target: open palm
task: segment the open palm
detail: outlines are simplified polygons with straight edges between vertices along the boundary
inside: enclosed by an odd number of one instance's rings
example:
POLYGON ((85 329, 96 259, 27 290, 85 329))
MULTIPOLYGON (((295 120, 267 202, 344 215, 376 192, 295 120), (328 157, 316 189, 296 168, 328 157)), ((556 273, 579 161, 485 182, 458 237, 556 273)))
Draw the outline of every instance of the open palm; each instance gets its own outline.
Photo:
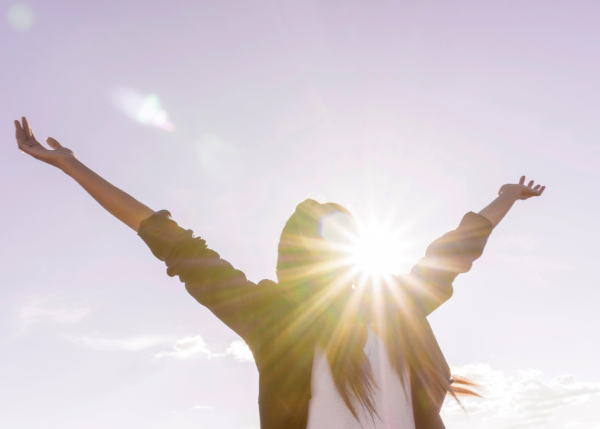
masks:
POLYGON ((49 136, 45 141, 51 149, 48 149, 38 142, 35 137, 32 130, 24 116, 21 123, 15 119, 16 134, 16 138, 19 149, 23 152, 39 160, 59 168, 69 161, 75 158, 75 154, 69 149, 65 148, 57 141, 49 136))
POLYGON ((506 192, 513 193, 516 199, 523 200, 542 195, 546 187, 538 184, 534 186, 534 182, 532 179, 526 186, 525 183, 526 177, 522 176, 518 184, 506 184, 501 187, 498 194, 502 194, 506 192))

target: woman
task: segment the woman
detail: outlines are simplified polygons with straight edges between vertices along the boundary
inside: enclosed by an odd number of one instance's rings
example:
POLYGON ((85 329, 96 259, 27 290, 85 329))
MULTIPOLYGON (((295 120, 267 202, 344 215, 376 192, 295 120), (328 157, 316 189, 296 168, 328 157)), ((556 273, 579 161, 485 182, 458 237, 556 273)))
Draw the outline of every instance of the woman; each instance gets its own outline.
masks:
POLYGON ((38 143, 24 117, 21 123, 15 120, 17 144, 23 152, 60 169, 74 179, 109 212, 137 232, 157 258, 166 262, 168 276, 179 276, 189 293, 244 339, 253 353, 259 372, 259 402, 261 429, 399 428, 406 429, 438 429, 444 426, 439 414, 445 395, 472 394, 467 381, 453 378, 426 319, 428 315, 452 295, 452 283, 458 274, 466 272, 482 253, 489 235, 516 201, 541 195, 545 188, 521 178, 520 183, 503 185, 496 199, 477 214, 467 212, 457 228, 431 243, 424 256, 407 275, 391 276, 375 284, 357 272, 351 258, 351 249, 357 234, 356 223, 348 211, 335 203, 320 204, 311 199, 300 203, 284 227, 278 248, 277 283, 267 280, 254 284, 207 246, 204 240, 179 227, 165 210, 156 212, 109 183, 81 163, 71 151, 52 138, 46 139, 51 151, 38 143))

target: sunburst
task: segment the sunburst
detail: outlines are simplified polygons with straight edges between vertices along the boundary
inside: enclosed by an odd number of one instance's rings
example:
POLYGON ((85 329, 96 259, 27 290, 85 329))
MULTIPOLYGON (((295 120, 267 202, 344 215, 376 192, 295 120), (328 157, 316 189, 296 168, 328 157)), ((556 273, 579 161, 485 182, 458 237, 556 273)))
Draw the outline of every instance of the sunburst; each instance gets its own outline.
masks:
POLYGON ((395 227, 390 220, 371 219, 367 222, 358 222, 352 217, 336 211, 334 214, 326 216, 321 223, 321 236, 331 245, 341 252, 346 255, 345 263, 353 266, 352 272, 363 281, 378 283, 386 277, 400 272, 406 261, 406 252, 410 244, 405 238, 404 229, 395 227))

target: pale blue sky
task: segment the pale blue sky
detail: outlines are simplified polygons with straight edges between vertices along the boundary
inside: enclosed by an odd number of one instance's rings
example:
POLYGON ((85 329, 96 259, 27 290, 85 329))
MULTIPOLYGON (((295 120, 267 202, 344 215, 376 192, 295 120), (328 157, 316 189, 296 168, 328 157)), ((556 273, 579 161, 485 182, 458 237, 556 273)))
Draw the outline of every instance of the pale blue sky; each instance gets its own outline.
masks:
POLYGON ((286 219, 299 201, 309 196, 346 205, 363 222, 388 222, 402 241, 395 271, 407 271, 430 241, 456 226, 465 212, 486 206, 501 185, 524 174, 548 186, 543 198, 520 202, 492 235, 486 251, 471 272, 456 279, 454 297, 429 318, 449 362, 487 385, 486 400, 468 401, 469 419, 449 403, 443 414, 449 428, 600 428, 600 373, 598 259, 600 205, 597 198, 600 120, 599 6, 596 2, 518 1, 373 1, 127 1, 77 2, 0 2, 0 191, 4 245, 0 248, 3 279, 0 289, 0 426, 10 428, 208 428, 245 429, 258 427, 257 374, 253 363, 245 361, 235 334, 191 298, 133 232, 106 213, 65 175, 18 152, 11 121, 27 114, 38 137, 53 136, 97 172, 156 210, 164 208, 254 281, 274 277, 277 238, 286 219), (145 114, 132 118, 145 99, 145 114))

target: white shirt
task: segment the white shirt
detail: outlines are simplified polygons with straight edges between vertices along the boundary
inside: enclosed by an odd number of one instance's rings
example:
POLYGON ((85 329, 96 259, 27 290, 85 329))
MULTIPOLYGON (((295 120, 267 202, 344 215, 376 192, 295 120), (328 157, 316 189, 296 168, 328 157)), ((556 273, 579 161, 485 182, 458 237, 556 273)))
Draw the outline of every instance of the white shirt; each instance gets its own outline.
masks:
POLYGON ((364 351, 370 362, 375 382, 378 387, 373 386, 373 402, 379 417, 374 415, 372 420, 368 411, 363 409, 360 403, 356 403, 356 411, 360 421, 357 421, 345 404, 336 389, 326 355, 320 347, 316 348, 313 364, 311 382, 311 398, 309 408, 307 429, 415 429, 410 388, 410 376, 408 370, 404 370, 404 376, 406 391, 403 387, 399 377, 391 365, 384 345, 380 338, 368 326, 368 336, 364 351))

